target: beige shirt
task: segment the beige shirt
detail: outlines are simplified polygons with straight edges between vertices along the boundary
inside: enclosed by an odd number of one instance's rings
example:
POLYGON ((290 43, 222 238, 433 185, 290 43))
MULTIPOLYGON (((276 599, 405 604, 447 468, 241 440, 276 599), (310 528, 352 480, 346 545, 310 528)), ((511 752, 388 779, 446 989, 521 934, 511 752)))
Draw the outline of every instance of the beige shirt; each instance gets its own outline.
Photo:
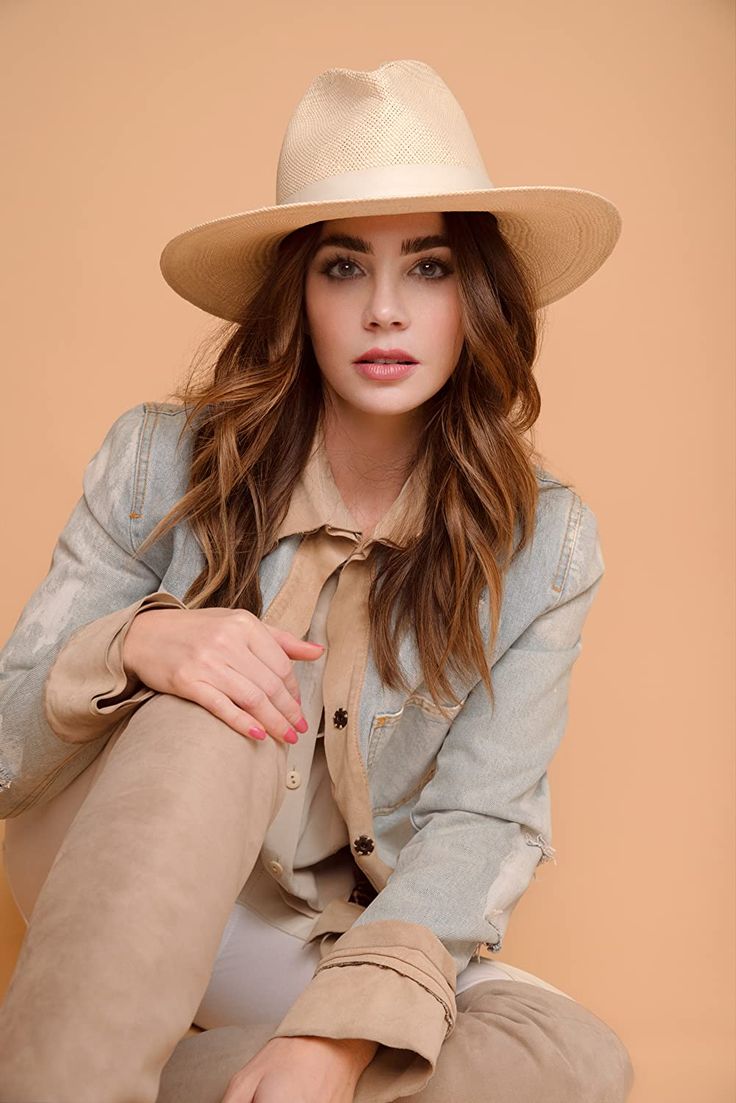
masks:
MULTIPOLYGON (((348 900, 360 875, 351 855, 347 826, 334 799, 324 744, 324 707, 322 684, 327 657, 324 653, 316 661, 299 663, 300 671, 298 677, 302 698, 302 710, 309 725, 307 732, 300 734, 298 743, 288 749, 284 799, 278 814, 269 827, 258 861, 238 898, 276 927, 306 940, 310 937, 315 921, 334 899, 348 900), (288 889, 283 885, 284 869, 291 870, 288 889)), ((326 642, 327 614, 337 586, 337 575, 333 574, 325 583, 318 598, 308 638, 317 642, 326 642)))
POLYGON ((306 939, 324 932, 344 932, 381 886, 390 870, 376 857, 378 879, 371 884, 362 853, 362 870, 354 863, 355 846, 347 825, 355 808, 366 829, 356 837, 371 838, 372 815, 361 769, 346 772, 350 809, 341 810, 333 797, 336 773, 330 771, 330 750, 324 739, 324 708, 339 703, 348 722, 346 705, 357 700, 368 650, 369 625, 366 613, 367 591, 370 584, 370 550, 376 542, 401 542, 422 527, 426 494, 424 465, 418 466, 406 479, 395 501, 366 539, 341 497, 331 470, 322 435, 318 432, 276 538, 306 533, 283 588, 263 619, 327 647, 318 660, 294 662, 309 729, 288 752, 285 800, 269 829, 260 854, 261 865, 276 882, 278 897, 257 865, 239 898, 281 929, 306 939))

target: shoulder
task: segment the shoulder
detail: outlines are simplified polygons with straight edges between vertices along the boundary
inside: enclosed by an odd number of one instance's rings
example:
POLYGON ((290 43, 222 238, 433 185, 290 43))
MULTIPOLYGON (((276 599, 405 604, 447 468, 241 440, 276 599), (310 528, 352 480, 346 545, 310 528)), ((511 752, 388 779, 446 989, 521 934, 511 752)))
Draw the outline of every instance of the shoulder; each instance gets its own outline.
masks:
POLYGON ((90 506, 101 521, 127 545, 136 548, 187 489, 192 439, 191 427, 186 426, 186 408, 180 404, 145 401, 122 411, 108 428, 100 446, 86 467, 83 478, 84 493, 90 506))
POLYGON ((542 604, 552 605, 589 587, 601 577, 605 569, 601 545, 598 518, 592 507, 572 486, 565 483, 542 467, 535 468, 539 491, 535 519, 534 533, 530 542, 514 561, 519 583, 528 586, 542 604))
POLYGON ((520 639, 533 623, 543 625, 551 617, 555 618, 555 638, 558 644, 563 634, 553 611, 564 605, 572 614, 568 634, 577 635, 580 619, 593 600, 604 570, 604 565, 595 513, 577 491, 541 468, 536 468, 538 495, 533 534, 526 546, 515 554, 505 572, 495 656, 501 656, 512 641, 520 639))

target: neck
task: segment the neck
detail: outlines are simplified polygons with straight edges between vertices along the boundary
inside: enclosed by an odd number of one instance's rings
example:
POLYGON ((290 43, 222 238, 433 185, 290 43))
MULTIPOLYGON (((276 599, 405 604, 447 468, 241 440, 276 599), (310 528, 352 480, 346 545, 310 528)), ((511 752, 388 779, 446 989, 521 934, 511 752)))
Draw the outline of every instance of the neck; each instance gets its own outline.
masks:
POLYGON ((410 473, 421 424, 416 410, 398 416, 366 415, 359 411, 351 411, 339 417, 331 410, 327 410, 322 429, 324 445, 334 480, 343 501, 366 537, 371 535, 377 523, 391 507, 410 473))
POLYGON ((344 479, 369 492, 372 487, 378 493, 400 487, 409 475, 412 461, 424 421, 416 410, 394 416, 366 414, 352 409, 336 411, 327 409, 325 413, 323 432, 326 451, 334 471, 340 471, 344 479))

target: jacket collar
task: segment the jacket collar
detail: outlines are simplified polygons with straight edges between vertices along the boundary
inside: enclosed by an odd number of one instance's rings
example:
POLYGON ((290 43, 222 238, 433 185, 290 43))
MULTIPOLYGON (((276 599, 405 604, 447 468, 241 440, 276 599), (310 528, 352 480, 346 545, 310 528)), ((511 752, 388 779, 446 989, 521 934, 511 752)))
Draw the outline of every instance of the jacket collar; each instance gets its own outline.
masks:
POLYGON ((407 539, 421 533, 424 522, 427 464, 424 459, 412 471, 402 486, 398 496, 375 527, 371 536, 363 543, 361 529, 341 497, 333 476, 324 444, 323 432, 318 425, 308 460, 294 488, 286 515, 276 534, 277 541, 292 534, 314 532, 324 526, 330 535, 346 535, 357 539, 366 550, 375 542, 403 545, 407 539))

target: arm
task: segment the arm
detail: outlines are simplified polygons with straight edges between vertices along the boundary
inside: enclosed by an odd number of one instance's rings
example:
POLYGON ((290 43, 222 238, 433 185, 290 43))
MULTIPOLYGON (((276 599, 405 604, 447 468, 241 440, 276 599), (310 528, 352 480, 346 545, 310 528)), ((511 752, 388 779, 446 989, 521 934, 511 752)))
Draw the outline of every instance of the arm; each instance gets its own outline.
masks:
POLYGON ((478 681, 453 722, 438 755, 436 772, 421 792, 410 816, 416 833, 403 848, 387 884, 322 959, 309 986, 292 1005, 274 1036, 364 1037, 382 1045, 361 1078, 355 1098, 379 1103, 419 1092, 433 1074, 441 1045, 455 1026, 455 979, 482 942, 499 951, 513 909, 529 884, 538 863, 550 857, 550 806, 547 769, 566 727, 571 669, 581 650, 581 631, 604 571, 594 514, 578 498, 579 508, 572 508, 559 555, 548 558, 557 575, 568 554, 563 586, 556 591, 550 578, 543 606, 493 665, 496 704, 493 712, 483 683, 478 681))
POLYGON ((147 563, 135 559, 132 523, 133 504, 142 505, 138 479, 143 429, 147 417, 144 403, 120 414, 84 471, 82 492, 54 547, 49 572, 30 597, 0 655, 0 819, 17 815, 33 804, 47 801, 73 780, 97 756, 121 718, 154 693, 122 669, 122 645, 130 623, 139 610, 183 605, 179 598, 158 589, 161 579, 147 563))

